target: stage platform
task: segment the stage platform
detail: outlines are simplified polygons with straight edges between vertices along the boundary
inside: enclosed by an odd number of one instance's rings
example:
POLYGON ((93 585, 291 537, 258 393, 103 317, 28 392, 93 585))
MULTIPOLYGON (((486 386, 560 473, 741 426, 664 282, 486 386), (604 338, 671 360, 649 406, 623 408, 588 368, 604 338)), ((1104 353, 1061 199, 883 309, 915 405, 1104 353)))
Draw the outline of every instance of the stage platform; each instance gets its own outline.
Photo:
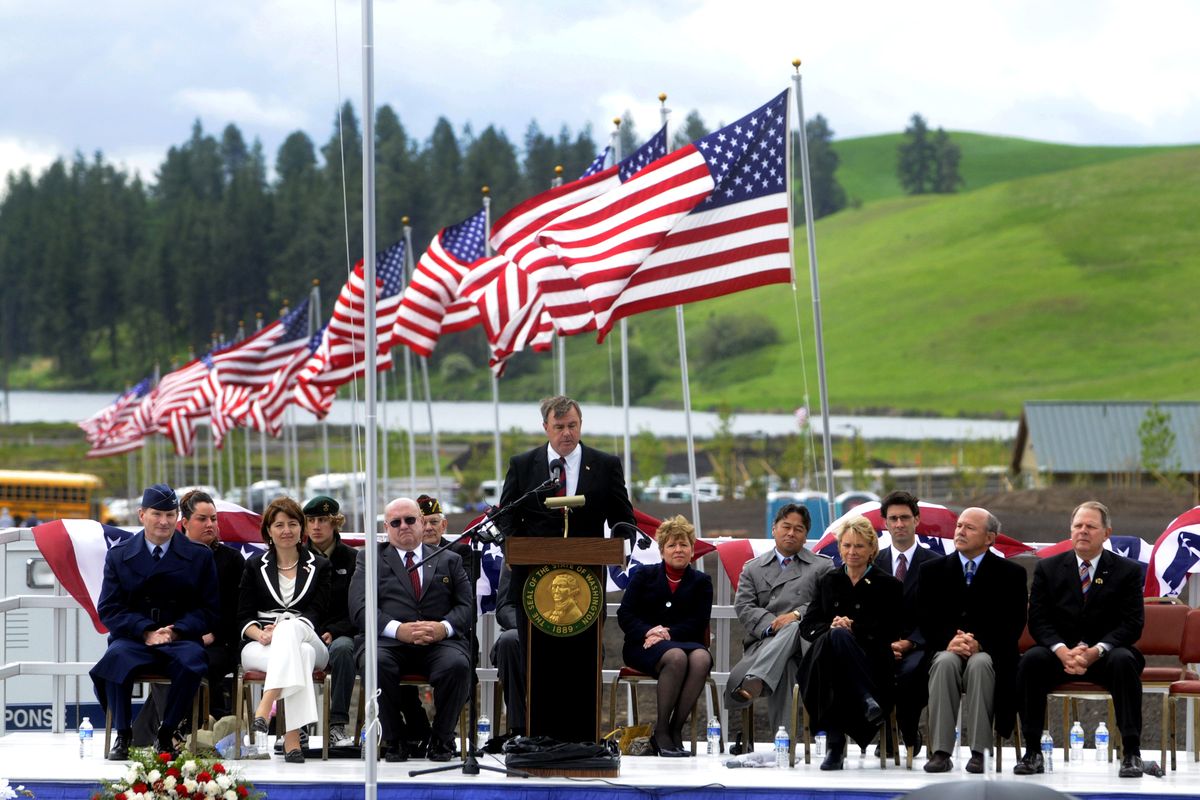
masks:
MULTIPOLYGON (((790 769, 724 767, 725 757, 665 759, 654 757, 625 757, 619 779, 511 778, 491 772, 465 777, 459 770, 411 778, 408 771, 438 765, 418 758, 402 764, 378 764, 378 797, 385 800, 604 800, 679 793, 688 798, 761 800, 768 797, 811 798, 815 800, 851 800, 855 798, 891 798, 929 784, 966 780, 976 783, 999 782, 1013 786, 1040 784, 1082 798, 1179 798, 1200 795, 1200 766, 1192 762, 1189 753, 1179 753, 1179 770, 1162 778, 1118 779, 1117 764, 1095 762, 1093 750, 1085 750, 1086 760, 1063 767, 1057 750, 1054 774, 1019 778, 1010 773, 1016 757, 1010 748, 1003 753, 1003 774, 967 775, 962 769, 966 759, 955 759, 955 771, 933 776, 922 771, 923 759, 916 760, 913 771, 890 764, 882 771, 876 758, 858 756, 855 747, 843 773, 820 772, 816 761, 790 769)), ((0 738, 0 776, 33 790, 36 800, 88 800, 100 777, 117 777, 122 764, 104 761, 99 754, 103 740, 96 742, 97 753, 89 759, 78 758, 78 740, 73 734, 15 733, 0 738)), ((302 765, 286 764, 279 756, 270 760, 232 762, 272 800, 346 800, 363 797, 363 764, 357 759, 311 760, 302 765)), ((497 757, 489 756, 479 763, 500 767, 497 757)), ((1145 756, 1158 760, 1158 751, 1149 751, 1145 756)))

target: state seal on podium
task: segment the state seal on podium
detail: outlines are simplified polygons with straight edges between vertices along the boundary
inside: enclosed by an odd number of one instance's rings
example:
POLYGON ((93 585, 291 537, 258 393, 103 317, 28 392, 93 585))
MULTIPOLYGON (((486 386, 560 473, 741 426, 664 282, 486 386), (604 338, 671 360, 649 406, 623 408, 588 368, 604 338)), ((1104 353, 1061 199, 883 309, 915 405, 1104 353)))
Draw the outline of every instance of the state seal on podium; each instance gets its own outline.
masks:
POLYGON ((584 566, 560 564, 540 566, 531 572, 523 587, 522 600, 527 617, 534 628, 548 635, 558 637, 572 637, 588 629, 599 619, 604 601, 604 591, 593 571, 584 566))

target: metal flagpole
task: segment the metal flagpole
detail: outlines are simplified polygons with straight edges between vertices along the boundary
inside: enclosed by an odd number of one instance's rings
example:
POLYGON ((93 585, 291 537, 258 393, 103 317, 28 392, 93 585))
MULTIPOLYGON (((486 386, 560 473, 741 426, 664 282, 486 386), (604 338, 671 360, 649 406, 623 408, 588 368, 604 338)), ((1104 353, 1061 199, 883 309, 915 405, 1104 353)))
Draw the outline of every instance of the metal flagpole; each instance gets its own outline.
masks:
POLYGON ((208 485, 215 486, 218 480, 214 475, 214 456, 213 427, 211 419, 211 409, 210 411, 210 417, 208 425, 208 432, 209 434, 206 438, 206 449, 208 476, 208 485))
MULTIPOLYGON (((630 403, 628 344, 628 332, 627 319, 623 317, 619 322, 621 346, 622 403, 623 413, 623 443, 624 447, 623 460, 624 472, 627 488, 632 485, 630 403)), ((613 120, 614 126, 611 138, 614 160, 613 164, 619 164, 622 158, 620 135, 621 118, 616 116, 613 120)))
POLYGON ((379 374, 379 389, 381 400, 381 455, 382 469, 379 494, 387 498, 390 474, 388 404, 389 369, 379 374))
MULTIPOLYGON (((415 497, 417 493, 417 454, 415 434, 412 369, 412 351, 408 346, 404 347, 404 369, 407 415, 407 433, 409 456, 409 476, 410 496, 415 497)), ((405 244, 405 287, 411 278, 414 269, 415 259, 412 246, 410 218, 404 215, 402 221, 405 244)))
POLYGON ((442 493, 439 446, 437 432, 432 405, 431 390, 428 372, 428 357, 420 356, 419 362, 424 389, 430 435, 431 454, 433 463, 435 496, 441 498, 442 493))
MULTIPOLYGON (((373 61, 373 0, 365 0, 362 6, 363 132, 362 142, 363 180, 363 260, 364 266, 366 337, 366 405, 365 466, 368 477, 365 504, 364 530, 368 533, 365 550, 366 585, 372 589, 365 593, 365 631, 376 631, 377 616, 377 587, 376 506, 375 477, 376 471, 375 393, 377 336, 376 299, 375 186, 375 157, 373 61)), ((377 687, 377 659, 378 637, 368 634, 365 638, 364 681, 366 720, 369 726, 363 753, 365 766, 364 795, 367 800, 377 798, 377 741, 375 733, 378 722, 377 687)))
MULTIPOLYGON (((701 536, 702 532, 697 485, 697 476, 694 438, 692 428, 690 393, 686 347, 686 334, 683 305, 676 305, 677 334, 681 369, 681 385, 685 416, 685 426, 687 447, 689 478, 691 490, 692 522, 695 527, 697 536, 701 536)), ((667 135, 667 122, 670 111, 665 105, 667 98, 666 93, 660 93, 658 97, 660 104, 660 116, 668 149, 670 148, 669 139, 667 135)))
MULTIPOLYGON (((567 394, 566 383, 566 347, 567 337, 558 335, 556 330, 553 340, 556 369, 556 395, 563 396, 567 394)), ((564 169, 562 165, 555 165, 555 177, 551 182, 551 188, 556 188, 562 185, 564 169)))
POLYGON ((834 504, 833 463, 830 424, 830 414, 824 353, 816 245, 806 131, 802 97, 800 68, 801 62, 797 57, 792 63, 795 70, 793 77, 796 97, 801 161, 801 171, 810 273, 815 333, 814 339, 817 357, 819 388, 823 429, 823 442, 829 521, 836 518, 834 504))
MULTIPOLYGON (((498 506, 502 488, 502 463, 499 397, 499 383, 496 374, 489 368, 492 392, 494 418, 493 445, 494 475, 496 490, 495 499, 498 506)), ((483 187, 483 204, 485 212, 485 230, 489 232, 491 228, 490 209, 491 199, 487 187, 483 187)), ((490 258, 494 253, 489 236, 485 240, 485 253, 490 258)))
MULTIPOLYGON (((308 335, 310 339, 320 325, 321 315, 321 296, 319 286, 319 279, 314 279, 310 297, 308 325, 308 335)), ((329 442, 328 435, 328 420, 325 416, 319 422, 321 435, 322 455, 322 465, 325 478, 325 489, 328 490, 330 467, 329 442)))

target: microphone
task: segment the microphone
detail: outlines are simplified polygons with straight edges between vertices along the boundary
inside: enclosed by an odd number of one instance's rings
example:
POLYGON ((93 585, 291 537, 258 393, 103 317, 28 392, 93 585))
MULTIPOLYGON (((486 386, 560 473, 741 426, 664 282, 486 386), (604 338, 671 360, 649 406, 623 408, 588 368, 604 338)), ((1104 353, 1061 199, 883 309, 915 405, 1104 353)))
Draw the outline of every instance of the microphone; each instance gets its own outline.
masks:
POLYGON ((565 466, 565 460, 560 457, 550 463, 549 467, 551 479, 555 482, 556 486, 562 486, 562 476, 565 466))
POLYGON ((614 530, 622 528, 628 529, 629 533, 624 536, 629 542, 631 549, 635 546, 639 549, 649 549, 651 543, 649 537, 635 525, 625 522, 619 522, 613 525, 614 530))

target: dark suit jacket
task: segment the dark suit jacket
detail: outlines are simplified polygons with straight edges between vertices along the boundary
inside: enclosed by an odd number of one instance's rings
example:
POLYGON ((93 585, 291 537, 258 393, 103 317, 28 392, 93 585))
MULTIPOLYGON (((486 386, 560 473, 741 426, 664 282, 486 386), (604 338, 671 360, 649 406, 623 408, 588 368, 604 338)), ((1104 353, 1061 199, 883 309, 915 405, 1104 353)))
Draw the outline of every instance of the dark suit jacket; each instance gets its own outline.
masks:
POLYGON ((100 619, 109 630, 109 648, 91 671, 93 679, 123 683, 134 670, 155 662, 160 654, 185 660, 193 667, 192 660, 204 660, 201 637, 215 628, 218 616, 218 604, 214 589, 217 585, 217 575, 211 550, 207 547, 191 542, 181 533, 173 534, 169 548, 157 564, 145 545, 145 535, 142 531, 110 549, 105 558, 103 582, 97 608, 100 619), (143 643, 143 633, 167 625, 173 625, 179 641, 151 648, 143 643))
POLYGON ((356 567, 357 550, 344 543, 337 537, 336 543, 328 558, 331 567, 329 601, 318 632, 322 634, 328 632, 335 638, 344 636, 353 638, 357 632, 357 628, 351 618, 349 611, 349 595, 350 587, 356 567))
POLYGON ((215 639, 214 644, 224 646, 234 650, 241 645, 241 634, 238 615, 239 589, 246 561, 239 550, 222 544, 212 548, 216 568, 219 590, 219 618, 213 632, 215 639))
MULTIPOLYGON (((422 591, 419 601, 415 597, 410 577, 404 565, 404 559, 390 542, 377 544, 378 566, 378 614, 376 636, 381 636, 390 621, 407 622, 422 620, 449 622, 455 634, 437 644, 461 648, 466 655, 474 618, 474 605, 470 584, 460 558, 452 552, 444 552, 431 561, 421 563, 422 591)), ((349 599, 351 615, 357 630, 362 634, 365 624, 365 549, 358 553, 349 599)), ((379 638, 380 647, 395 648, 408 646, 393 638, 379 638)), ((421 544, 422 559, 433 549, 421 544)), ((364 648, 360 642, 359 655, 364 648)))
POLYGON ((926 639, 927 659, 945 649, 958 630, 973 634, 983 651, 991 656, 996 671, 995 726, 1003 735, 1010 733, 1015 717, 1015 671, 1019 655, 1018 643, 1026 621, 1026 573, 1024 568, 989 551, 983 556, 970 588, 966 585, 963 568, 958 553, 954 552, 921 566, 918 587, 918 623, 926 639))
POLYGON ((1081 586, 1075 554, 1072 550, 1040 561, 1035 568, 1029 607, 1029 631, 1037 643, 1048 648, 1060 642, 1071 648, 1082 642, 1090 646, 1101 642, 1111 647, 1132 648, 1141 635, 1144 622, 1143 581, 1140 564, 1105 549, 1099 557, 1094 577, 1085 602, 1081 586))
POLYGON ((623 653, 625 663, 649 674, 655 674, 655 668, 665 650, 682 645, 707 648, 705 633, 710 623, 713 591, 711 577, 690 566, 686 569, 675 592, 670 592, 664 565, 660 563, 635 569, 625 590, 617 615, 619 625, 625 635, 623 653), (648 650, 643 647, 646 633, 660 624, 670 630, 670 640, 658 643, 648 650))
MULTIPOLYGON (((586 497, 586 505, 570 510, 569 531, 571 536, 602 537, 605 520, 611 526, 619 522, 634 523, 632 507, 627 493, 620 459, 581 443, 582 453, 576 493, 586 497)), ((562 511, 546 509, 543 502, 549 492, 542 492, 529 498, 498 519, 497 524, 505 535, 532 536, 562 536, 562 511)), ((499 505, 505 508, 545 481, 550 474, 545 443, 533 450, 511 457, 499 505)))
POLYGON ((890 675, 895 661, 890 644, 897 639, 901 625, 901 583, 891 575, 877 568, 867 572, 857 585, 853 584, 843 568, 837 568, 821 575, 816 595, 801 623, 801 635, 811 642, 829 630, 834 616, 846 616, 853 620, 851 631, 872 665, 872 672, 879 684, 891 687, 890 675))
POLYGON ((315 631, 319 631, 322 617, 328 605, 330 588, 330 562, 301 543, 293 599, 286 604, 280 594, 278 564, 274 550, 268 550, 253 556, 246 561, 239 593, 238 617, 242 634, 252 624, 263 626, 274 623, 279 614, 290 612, 306 623, 315 631))
MULTIPOLYGON (((917 623, 917 589, 921 565, 937 559, 943 556, 927 548, 918 545, 912 556, 903 584, 903 609, 900 621, 900 639, 907 639, 913 642, 918 649, 925 648, 925 640, 917 623)), ((892 560, 893 550, 890 546, 880 551, 874 563, 876 567, 890 575, 894 573, 892 560)))

